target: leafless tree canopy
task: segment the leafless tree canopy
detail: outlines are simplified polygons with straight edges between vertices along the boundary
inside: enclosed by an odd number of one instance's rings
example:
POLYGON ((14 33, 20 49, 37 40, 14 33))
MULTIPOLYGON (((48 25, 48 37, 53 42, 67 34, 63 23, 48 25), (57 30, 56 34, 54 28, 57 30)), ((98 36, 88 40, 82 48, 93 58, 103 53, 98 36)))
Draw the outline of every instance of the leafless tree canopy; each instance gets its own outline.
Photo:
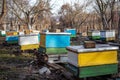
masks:
POLYGON ((27 26, 27 29, 32 29, 34 24, 34 26, 38 26, 40 22, 42 25, 42 26, 45 24, 41 23, 46 19, 44 18, 48 18, 46 22, 49 22, 50 14, 51 13, 50 10, 51 10, 50 5, 50 0, 36 0, 36 3, 32 4, 30 4, 30 1, 32 0, 7 0, 8 14, 9 19, 12 19, 12 21, 14 20, 18 25, 23 24, 21 25, 27 26), (42 18, 42 21, 41 20, 42 18))
POLYGON ((95 2, 96 6, 94 7, 96 11, 100 17, 102 22, 103 29, 111 29, 115 26, 113 20, 115 14, 114 11, 115 13, 116 0, 95 0, 95 2))
MULTIPOLYGON (((54 17, 51 12, 52 8, 55 9, 55 7, 51 7, 51 0, 35 0, 37 1, 31 4, 32 0, 3 0, 7 2, 4 6, 4 16, 1 17, 1 24, 6 24, 7 26, 5 27, 10 27, 9 30, 11 29, 13 30, 30 29, 34 29, 38 30, 49 29, 49 27, 53 28, 54 29, 57 27, 63 29, 67 27, 72 28, 76 28, 78 32, 85 32, 88 30, 100 30, 115 29, 117 30, 119 25, 118 7, 117 1, 119 2, 119 0, 89 0, 85 0, 84 3, 81 3, 80 0, 76 0, 74 3, 70 2, 73 4, 67 3, 63 4, 60 8, 58 13, 59 14, 54 17), (88 7, 95 7, 91 10, 85 10, 87 9, 91 9, 88 7), (57 20, 54 18, 57 17, 57 20)), ((56 2, 57 4, 57 1, 56 2)))
POLYGON ((0 23, 2 23, 2 21, 6 14, 6 0, 3 0, 3 4, 0 5, 2 5, 0 18, 0 23))
POLYGON ((78 29, 79 28, 85 23, 86 23, 86 21, 89 16, 89 15, 85 10, 87 6, 90 6, 88 5, 92 2, 88 1, 90 2, 86 2, 86 4, 81 4, 78 2, 76 2, 72 5, 71 5, 67 3, 63 5, 62 6, 59 13, 60 15, 60 20, 62 24, 62 26, 69 27, 70 28, 74 28, 78 29))

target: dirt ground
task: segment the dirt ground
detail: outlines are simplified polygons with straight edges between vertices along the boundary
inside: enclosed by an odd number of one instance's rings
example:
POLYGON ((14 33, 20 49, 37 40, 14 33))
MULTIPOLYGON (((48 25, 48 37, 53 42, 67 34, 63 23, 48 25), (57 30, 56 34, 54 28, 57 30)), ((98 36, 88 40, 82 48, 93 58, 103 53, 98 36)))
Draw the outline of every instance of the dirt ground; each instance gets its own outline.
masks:
POLYGON ((31 75, 29 73, 29 67, 28 69, 30 61, 33 59, 33 55, 28 53, 18 55, 14 54, 12 54, 10 50, 8 50, 0 48, 0 80, 24 80, 24 79, 27 75, 31 75))
MULTIPOLYGON (((9 48, 5 48, 1 46, 0 47, 0 80, 58 80, 58 79, 53 78, 57 75, 52 74, 52 75, 45 77, 47 76, 41 75, 40 76, 37 72, 31 73, 30 74, 29 65, 30 67, 30 62, 36 57, 32 55, 34 54, 32 53, 25 53, 21 54, 17 53, 13 53, 14 50, 12 50, 9 48), (52 78, 54 79, 50 79, 50 76, 54 77, 52 78)), ((105 79, 106 80, 114 80, 112 79, 105 79)), ((96 80, 101 80, 101 78, 99 79, 96 80)), ((59 79, 59 80, 63 80, 64 79, 59 79)), ((96 79, 91 79, 94 80, 96 79)), ((64 80, 66 80, 65 78, 64 80)), ((76 78, 75 80, 77 80, 76 78)), ((102 80, 105 80, 103 79, 102 80)))

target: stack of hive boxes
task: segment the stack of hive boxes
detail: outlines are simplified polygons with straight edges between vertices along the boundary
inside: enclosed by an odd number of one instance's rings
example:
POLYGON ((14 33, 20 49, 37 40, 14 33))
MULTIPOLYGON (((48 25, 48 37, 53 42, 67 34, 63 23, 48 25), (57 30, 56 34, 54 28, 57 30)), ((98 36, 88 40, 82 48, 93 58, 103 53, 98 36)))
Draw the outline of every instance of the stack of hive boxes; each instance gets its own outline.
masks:
POLYGON ((88 37, 92 40, 100 40, 100 31, 88 31, 88 37))
POLYGON ((6 42, 9 44, 17 44, 18 42, 18 32, 12 31, 8 31, 10 32, 6 32, 6 42))
POLYGON ((70 46, 70 33, 57 33, 51 32, 53 33, 47 32, 45 33, 40 33, 40 45, 39 52, 42 52, 48 54, 62 54, 67 52, 66 47, 69 46, 70 46))
POLYGON ((106 41, 115 41, 116 36, 115 35, 115 30, 109 30, 105 31, 101 31, 100 33, 101 37, 101 40, 106 41))
POLYGON ((96 45, 96 48, 89 48, 85 49, 84 46, 80 45, 82 46, 71 46, 67 47, 68 53, 68 60, 69 58, 68 62, 69 64, 67 66, 68 69, 76 76, 80 78, 90 77, 104 75, 117 73, 118 69, 118 64, 117 53, 118 47, 106 45, 102 45, 98 44, 100 45, 96 45))

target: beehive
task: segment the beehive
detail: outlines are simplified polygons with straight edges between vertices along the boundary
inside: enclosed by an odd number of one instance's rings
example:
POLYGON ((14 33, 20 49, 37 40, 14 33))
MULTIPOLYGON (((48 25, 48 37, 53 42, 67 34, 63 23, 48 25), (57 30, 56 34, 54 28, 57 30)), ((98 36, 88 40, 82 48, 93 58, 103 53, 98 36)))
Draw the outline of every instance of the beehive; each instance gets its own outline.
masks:
POLYGON ((68 53, 68 62, 70 65, 69 67, 72 72, 73 70, 74 75, 78 74, 77 75, 77 77, 81 78, 84 77, 98 76, 101 75, 112 74, 117 72, 118 64, 117 53, 118 47, 115 47, 107 45, 102 45, 98 44, 100 45, 96 45, 96 48, 85 49, 84 46, 80 45, 82 46, 71 46, 67 47, 68 53))
POLYGON ((6 31, 0 31, 0 36, 5 37, 6 35, 6 31))
POLYGON ((108 30, 106 31, 102 31, 100 32, 101 38, 101 40, 106 41, 114 41, 115 39, 115 30, 108 30))
POLYGON ((70 34, 68 33, 41 33, 40 36, 40 46, 39 51, 45 52, 44 51, 46 52, 44 53, 51 54, 57 54, 66 53, 66 49, 65 48, 70 45, 70 34))
POLYGON ((5 41, 9 44, 17 44, 18 42, 18 36, 6 36, 6 40, 5 41))
POLYGON ((39 48, 39 42, 40 44, 39 40, 39 36, 38 35, 40 34, 31 34, 27 35, 20 35, 19 37, 19 41, 20 49, 23 50, 37 49, 39 48))
POLYGON ((100 31, 88 31, 88 37, 92 40, 100 40, 100 31))
POLYGON ((6 36, 17 36, 18 34, 18 32, 12 31, 8 31, 10 32, 6 32, 6 36))
POLYGON ((64 32, 71 33, 71 36, 69 37, 76 37, 76 29, 65 29, 64 32))

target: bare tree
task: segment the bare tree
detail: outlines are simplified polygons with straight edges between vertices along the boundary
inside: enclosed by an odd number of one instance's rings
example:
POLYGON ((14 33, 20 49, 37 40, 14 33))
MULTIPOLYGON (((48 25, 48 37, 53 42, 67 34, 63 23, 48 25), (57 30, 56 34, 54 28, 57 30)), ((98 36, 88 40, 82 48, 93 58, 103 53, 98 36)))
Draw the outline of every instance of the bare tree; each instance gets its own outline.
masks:
POLYGON ((119 16, 118 21, 118 38, 117 36, 119 44, 120 42, 119 38, 120 40, 120 0, 117 0, 118 5, 117 3, 118 8, 117 6, 118 18, 119 16))
POLYGON ((95 0, 95 2, 96 6, 94 8, 101 18, 103 29, 110 29, 114 27, 114 23, 113 25, 114 22, 113 21, 115 8, 115 4, 116 0, 95 0))
POLYGON ((84 24, 87 19, 89 15, 85 10, 88 5, 89 7, 89 5, 91 2, 90 1, 84 4, 80 4, 79 2, 75 2, 73 5, 67 4, 69 3, 62 5, 60 12, 60 17, 61 15, 60 20, 63 25, 63 26, 72 28, 76 28, 78 30, 80 27, 81 26, 83 25, 83 22, 84 24))
POLYGON ((1 25, 6 14, 7 9, 6 11, 7 7, 6 9, 6 0, 1 0, 3 4, 1 4, 2 8, 1 6, 1 12, 0 19, 0 23, 1 25))
POLYGON ((8 7, 9 9, 14 15, 19 22, 20 23, 25 24, 23 25, 27 26, 28 29, 32 29, 34 24, 41 23, 39 21, 42 17, 42 20, 44 16, 45 17, 44 13, 50 15, 50 11, 51 9, 49 3, 50 5, 50 0, 36 0, 36 3, 32 5, 30 5, 30 1, 32 0, 10 0, 6 1, 9 2, 8 7))

